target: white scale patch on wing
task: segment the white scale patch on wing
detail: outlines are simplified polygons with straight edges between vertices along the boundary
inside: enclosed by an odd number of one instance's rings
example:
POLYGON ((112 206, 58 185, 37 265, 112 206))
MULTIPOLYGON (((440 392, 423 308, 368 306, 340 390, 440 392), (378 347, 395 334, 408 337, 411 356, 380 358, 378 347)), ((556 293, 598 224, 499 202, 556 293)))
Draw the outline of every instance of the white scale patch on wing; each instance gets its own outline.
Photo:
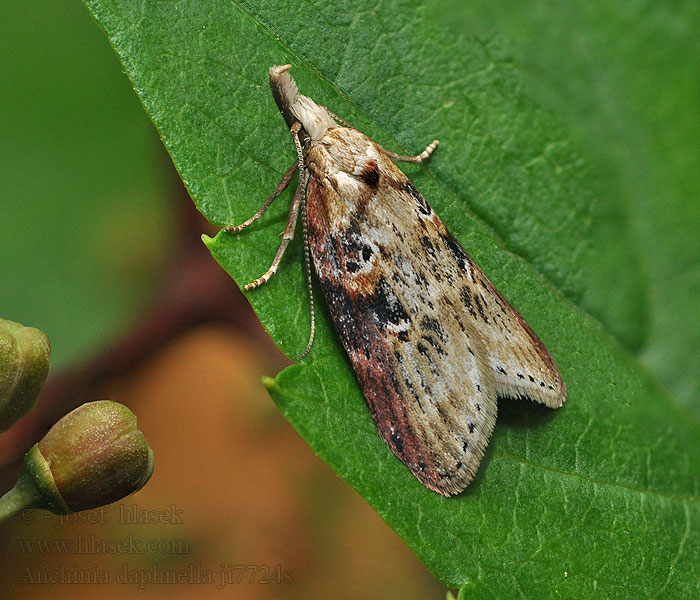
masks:
MULTIPOLYGON (((414 230, 408 244, 410 248, 424 248, 425 256, 411 255, 408 260, 432 265, 431 272, 440 274, 434 287, 444 294, 443 298, 472 321, 476 333, 484 344, 487 360, 493 373, 496 393, 501 396, 524 397, 554 408, 560 407, 566 399, 566 388, 550 354, 522 317, 505 299, 448 231, 438 216, 411 184, 410 193, 401 195, 402 200, 411 199, 415 215, 400 217, 402 209, 410 214, 409 206, 399 207, 397 202, 377 203, 376 210, 384 214, 383 223, 410 224, 414 230), (422 221, 427 231, 419 232, 417 224, 422 221), (451 283, 447 286, 443 285, 445 279, 451 283), (420 245, 414 237, 420 237, 420 245)), ((385 172, 397 171, 408 181, 386 156, 381 155, 379 166, 385 172)), ((376 232, 388 230, 379 225, 376 232)))

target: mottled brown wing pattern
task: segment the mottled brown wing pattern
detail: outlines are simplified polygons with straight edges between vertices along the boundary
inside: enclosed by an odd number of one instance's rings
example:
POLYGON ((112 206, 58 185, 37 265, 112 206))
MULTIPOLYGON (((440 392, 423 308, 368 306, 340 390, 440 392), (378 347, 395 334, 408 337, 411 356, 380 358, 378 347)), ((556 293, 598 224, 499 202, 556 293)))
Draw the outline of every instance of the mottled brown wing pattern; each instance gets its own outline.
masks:
POLYGON ((307 194, 307 226, 313 261, 335 325, 354 368, 376 424, 384 440, 425 486, 446 495, 458 493, 471 481, 482 458, 496 419, 496 394, 524 396, 555 406, 553 391, 563 386, 549 354, 519 315, 506 302, 451 235, 412 183, 367 136, 351 128, 334 128, 308 151, 307 160, 311 173, 307 194), (486 329, 497 324, 503 328, 503 340, 486 329))

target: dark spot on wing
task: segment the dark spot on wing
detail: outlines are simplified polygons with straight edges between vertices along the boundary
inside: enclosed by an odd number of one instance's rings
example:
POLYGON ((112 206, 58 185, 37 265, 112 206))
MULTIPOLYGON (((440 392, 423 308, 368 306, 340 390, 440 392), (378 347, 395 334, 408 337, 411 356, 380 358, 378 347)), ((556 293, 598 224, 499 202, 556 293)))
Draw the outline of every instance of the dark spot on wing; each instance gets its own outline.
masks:
POLYGON ((479 297, 475 295, 474 297, 474 301, 476 305, 478 311, 485 323, 489 322, 487 317, 486 317, 482 303, 479 297))
MULTIPOLYGON (((418 269, 414 274, 414 278, 415 284, 419 289, 428 290, 428 282, 426 277, 422 270, 418 269)), ((425 302, 430 302, 427 298, 425 302)))
POLYGON ((472 302, 472 298, 471 291, 469 286, 464 286, 460 293, 460 297, 463 303, 473 318, 476 319, 477 315, 472 302))
POLYGON ((427 216, 432 213, 431 207, 430 207, 425 199, 410 180, 406 179, 401 187, 402 191, 407 192, 413 199, 420 213, 427 216))
POLYGON ((399 452, 403 452, 403 441, 397 434, 393 433, 391 435, 391 440, 394 445, 399 452))
POLYGON ((378 166, 375 161, 368 161, 360 175, 360 177, 370 188, 375 189, 379 186, 380 174, 378 166))
POLYGON ((396 325, 402 322, 410 322, 411 318, 402 304, 395 294, 393 289, 383 276, 377 283, 374 294, 366 298, 372 311, 375 315, 379 323, 386 325, 391 324, 396 325))
POLYGON ((444 243, 446 247, 452 254, 459 266, 461 270, 466 270, 466 265, 468 261, 466 253, 461 247, 457 241, 449 235, 443 235, 442 238, 444 243))
POLYGON ((352 255, 358 253, 362 247, 362 236, 359 225, 354 219, 343 234, 340 237, 342 244, 344 253, 347 255, 352 255))
POLYGON ((421 238, 421 244, 425 249, 427 253, 431 258, 435 259, 437 258, 435 248, 429 236, 426 235, 421 238))
POLYGON ((428 342, 436 351, 440 355, 444 355, 445 353, 443 346, 431 335, 422 335, 422 339, 428 342))
POLYGON ((421 327, 425 330, 434 332, 443 343, 447 341, 447 338, 439 322, 435 319, 425 316, 421 321, 421 327))

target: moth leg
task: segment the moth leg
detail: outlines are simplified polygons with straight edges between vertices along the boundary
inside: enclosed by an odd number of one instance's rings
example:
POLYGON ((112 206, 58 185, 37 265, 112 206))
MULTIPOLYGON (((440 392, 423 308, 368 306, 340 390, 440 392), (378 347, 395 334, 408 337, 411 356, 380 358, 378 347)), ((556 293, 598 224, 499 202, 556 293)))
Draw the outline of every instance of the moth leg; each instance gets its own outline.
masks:
POLYGON ((283 235, 282 240, 274 259, 269 269, 260 277, 243 287, 247 291, 255 289, 270 279, 274 275, 278 268, 284 253, 288 245, 293 239, 300 207, 304 198, 303 187, 305 182, 300 179, 289 213, 287 224, 283 235))
POLYGON ((226 232, 231 233, 239 232, 253 223, 258 220, 271 204, 287 187, 297 167, 298 163, 296 160, 285 174, 271 195, 254 216, 237 226, 228 226, 224 228, 226 232))
POLYGON ((428 158, 439 144, 439 140, 435 140, 430 144, 429 144, 423 152, 418 155, 413 156, 403 155, 399 155, 381 146, 380 147, 394 163, 399 162, 405 162, 417 164, 428 158))
POLYGON ((297 222, 300 208, 304 201, 307 178, 307 172, 303 162, 303 150, 298 135, 301 126, 299 122, 295 122, 291 129, 292 134, 294 138, 298 154, 298 160, 294 163, 299 166, 299 182, 290 209, 287 223, 282 240, 271 266, 263 275, 254 281, 244 286, 245 291, 249 291, 255 289, 270 279, 276 272, 287 247, 294 237, 297 222))

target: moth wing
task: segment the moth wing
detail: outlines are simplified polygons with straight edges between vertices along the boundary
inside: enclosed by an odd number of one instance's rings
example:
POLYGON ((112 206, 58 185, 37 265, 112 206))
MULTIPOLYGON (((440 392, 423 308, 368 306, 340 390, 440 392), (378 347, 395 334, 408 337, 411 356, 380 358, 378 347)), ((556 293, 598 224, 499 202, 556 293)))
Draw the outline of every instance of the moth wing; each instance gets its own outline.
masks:
POLYGON ((494 376, 497 395, 529 399, 553 408, 559 408, 566 401, 566 388, 554 361, 544 345, 522 317, 506 300, 455 240, 447 244, 457 263, 464 266, 470 280, 468 285, 463 285, 458 291, 462 304, 471 318, 472 324, 485 343, 489 363, 494 376))
MULTIPOLYGON (((482 338, 470 319, 463 318, 464 308, 451 289, 465 277, 448 251, 429 252, 423 240, 427 238, 437 249, 442 224, 404 174, 367 137, 353 130, 341 129, 362 137, 354 140, 377 154, 376 173, 359 174, 362 185, 353 184, 346 172, 333 172, 334 162, 326 166, 325 177, 312 176, 307 191, 307 229, 315 268, 338 334, 348 354, 380 434, 392 450, 425 486, 446 496, 462 491, 475 476, 496 420, 496 385, 482 338), (453 267, 445 277, 445 259, 453 267), (369 185, 379 179, 384 185, 369 185)), ((327 160, 321 149, 311 149, 308 161, 327 160)), ((352 147, 347 140, 339 140, 340 148, 352 147)))
POLYGON ((322 143, 309 149, 308 163, 323 167, 310 180, 307 199, 309 240, 314 263, 334 323, 353 365, 379 431, 390 447, 426 487, 447 495, 461 491, 474 476, 496 421, 496 395, 525 397, 555 408, 566 400, 566 388, 549 352, 516 310, 512 308, 463 249, 408 178, 391 161, 381 148, 361 133, 349 128, 330 129, 322 143))
MULTIPOLYGON (((464 314, 456 318, 462 327, 468 322, 485 347, 485 359, 493 373, 496 395, 529 399, 553 408, 561 407, 566 399, 566 388, 554 361, 544 345, 522 317, 507 301, 450 233, 423 197, 403 173, 397 169, 392 175, 388 164, 381 163, 387 184, 378 189, 394 188, 404 192, 398 196, 390 193, 390 198, 399 198, 409 202, 387 201, 384 210, 388 213, 385 219, 386 223, 401 223, 412 230, 402 232, 403 238, 413 250, 412 255, 415 262, 428 266, 443 296, 443 301, 464 314), (402 218, 400 211, 406 211, 402 218)), ((411 268, 406 264, 401 268, 411 268)))

